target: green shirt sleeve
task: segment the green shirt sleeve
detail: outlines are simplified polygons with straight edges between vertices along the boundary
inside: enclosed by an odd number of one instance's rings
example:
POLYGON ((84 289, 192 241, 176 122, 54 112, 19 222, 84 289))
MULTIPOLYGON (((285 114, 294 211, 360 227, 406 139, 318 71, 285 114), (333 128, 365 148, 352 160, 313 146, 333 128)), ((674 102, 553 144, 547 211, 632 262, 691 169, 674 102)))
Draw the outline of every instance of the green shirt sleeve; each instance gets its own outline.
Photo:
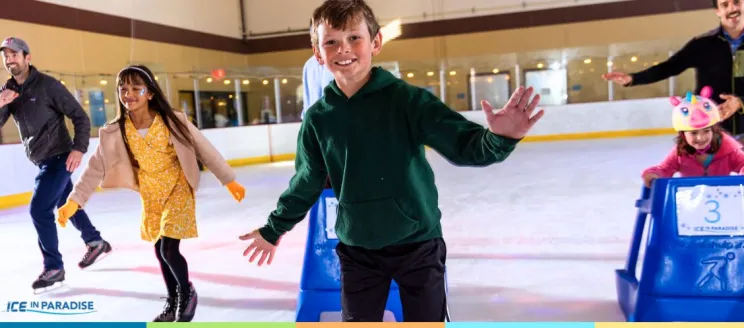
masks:
POLYGON ((511 153, 521 139, 514 139, 498 135, 491 132, 483 126, 467 119, 459 113, 451 109, 443 103, 435 96, 426 90, 420 88, 419 95, 414 97, 410 110, 411 114, 411 122, 420 142, 434 149, 452 163, 461 166, 486 166, 504 161, 511 153))
POLYGON ((312 125, 312 119, 310 115, 306 115, 300 129, 298 137, 295 164, 296 173, 291 179, 288 187, 280 197, 276 209, 269 216, 267 224, 258 230, 264 239, 275 245, 281 235, 289 231, 298 223, 303 220, 307 213, 318 200, 323 190, 327 176, 327 172, 317 135, 312 125))

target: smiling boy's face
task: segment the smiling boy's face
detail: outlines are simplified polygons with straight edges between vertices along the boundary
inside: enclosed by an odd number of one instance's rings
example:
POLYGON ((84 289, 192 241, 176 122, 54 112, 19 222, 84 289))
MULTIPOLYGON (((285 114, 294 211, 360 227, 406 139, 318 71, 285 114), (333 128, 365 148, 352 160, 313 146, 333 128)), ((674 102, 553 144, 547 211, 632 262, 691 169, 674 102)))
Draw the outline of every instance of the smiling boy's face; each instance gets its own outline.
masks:
POLYGON ((331 72, 338 83, 345 83, 345 81, 363 81, 369 73, 371 68, 372 57, 378 54, 381 49, 381 34, 377 33, 373 38, 370 34, 369 28, 363 16, 359 15, 355 19, 348 22, 344 29, 337 29, 322 21, 317 28, 317 44, 314 48, 314 53, 319 62, 331 72))

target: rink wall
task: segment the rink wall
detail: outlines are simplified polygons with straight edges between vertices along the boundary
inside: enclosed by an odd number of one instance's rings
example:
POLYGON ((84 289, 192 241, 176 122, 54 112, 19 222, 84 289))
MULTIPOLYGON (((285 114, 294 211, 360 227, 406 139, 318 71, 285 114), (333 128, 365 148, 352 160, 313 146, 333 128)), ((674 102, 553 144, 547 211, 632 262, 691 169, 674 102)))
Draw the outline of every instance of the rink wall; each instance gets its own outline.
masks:
MULTIPOLYGON (((650 99, 587 103, 546 107, 546 114, 524 141, 540 142, 642 136, 672 134, 671 123, 671 107, 666 97, 650 99)), ((237 166, 293 160, 300 123, 251 126, 203 130, 204 134, 233 166, 237 166)), ((34 180, 38 169, 31 164, 25 156, 24 147, 20 144, 0 145, 0 172, 5 172, 0 187, 0 209, 28 204, 34 185, 34 180)), ((484 115, 481 111, 461 112, 468 119, 485 125, 484 115)), ((84 164, 98 144, 98 138, 91 138, 89 150, 84 159, 84 164)), ((73 175, 73 179, 77 178, 82 171, 82 166, 73 175)))

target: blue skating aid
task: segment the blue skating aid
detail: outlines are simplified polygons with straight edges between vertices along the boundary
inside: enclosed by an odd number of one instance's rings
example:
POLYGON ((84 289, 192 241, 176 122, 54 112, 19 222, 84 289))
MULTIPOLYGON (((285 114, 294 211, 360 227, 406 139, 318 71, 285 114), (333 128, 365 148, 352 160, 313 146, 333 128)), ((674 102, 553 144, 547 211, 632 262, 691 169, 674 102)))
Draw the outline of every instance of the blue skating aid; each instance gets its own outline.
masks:
MULTIPOLYGON (((338 240, 335 234, 336 209, 338 202, 332 189, 325 189, 318 200, 309 213, 308 222, 308 233, 296 313, 296 322, 320 322, 323 312, 341 312, 340 275, 340 266, 338 257, 335 251, 338 240)), ((392 281, 385 312, 392 312, 397 322, 403 321, 398 285, 392 281)), ((391 313, 386 313, 387 318, 391 313)))
POLYGON ((650 322, 672 322, 677 321, 700 322, 744 322, 744 209, 744 176, 724 176, 720 177, 657 178, 651 189, 643 188, 641 197, 636 203, 638 214, 625 269, 616 270, 616 285, 619 305, 627 321, 650 322), (637 273, 637 264, 642 265, 639 281, 637 273), (641 246, 645 251, 639 262, 641 246), (646 225, 649 231, 644 234, 646 225))

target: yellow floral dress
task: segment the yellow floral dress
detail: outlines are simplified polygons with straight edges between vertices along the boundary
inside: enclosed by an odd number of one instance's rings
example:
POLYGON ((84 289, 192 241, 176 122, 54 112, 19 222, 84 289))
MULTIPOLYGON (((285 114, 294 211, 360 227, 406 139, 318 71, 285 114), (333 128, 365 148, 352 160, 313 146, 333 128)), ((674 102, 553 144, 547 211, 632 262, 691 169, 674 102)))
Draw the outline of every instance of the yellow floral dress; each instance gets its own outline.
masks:
POLYGON ((195 212, 195 198, 194 193, 184 174, 175 150, 170 141, 170 133, 159 115, 156 115, 151 126, 144 137, 139 134, 131 119, 127 116, 125 127, 126 137, 133 155, 139 166, 138 179, 143 208, 141 227, 141 239, 150 242, 156 242, 163 236, 175 239, 193 238, 198 237, 195 212))

